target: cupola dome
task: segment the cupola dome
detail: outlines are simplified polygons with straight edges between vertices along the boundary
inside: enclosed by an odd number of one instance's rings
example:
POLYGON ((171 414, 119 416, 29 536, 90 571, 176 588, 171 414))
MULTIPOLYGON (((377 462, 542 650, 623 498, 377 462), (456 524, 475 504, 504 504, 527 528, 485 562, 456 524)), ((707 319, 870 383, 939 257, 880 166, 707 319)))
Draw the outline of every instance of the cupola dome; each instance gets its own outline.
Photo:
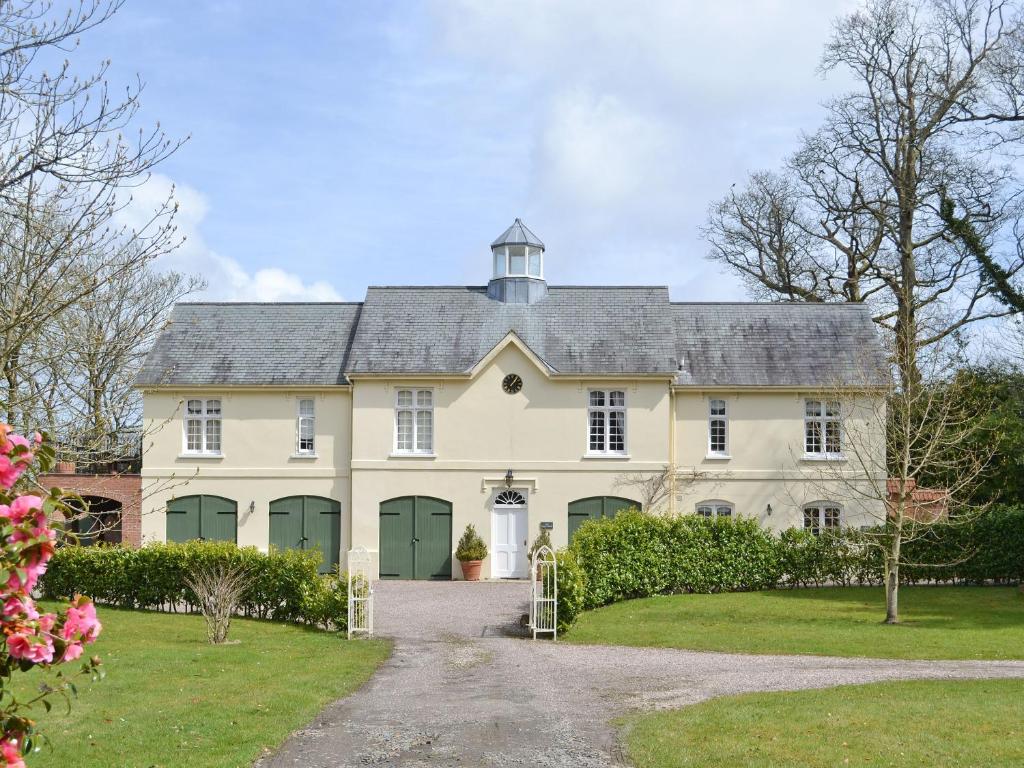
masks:
POLYGON ((488 287, 488 297, 507 303, 532 303, 546 296, 546 285, 543 272, 544 243, 517 217, 512 225, 491 244, 493 271, 488 287))

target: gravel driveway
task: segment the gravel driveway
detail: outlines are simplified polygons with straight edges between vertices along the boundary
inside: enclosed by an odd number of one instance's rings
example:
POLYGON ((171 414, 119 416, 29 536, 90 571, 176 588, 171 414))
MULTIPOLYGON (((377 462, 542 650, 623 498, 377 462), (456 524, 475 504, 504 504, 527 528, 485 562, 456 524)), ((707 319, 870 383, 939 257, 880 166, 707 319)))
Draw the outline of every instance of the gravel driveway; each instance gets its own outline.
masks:
POLYGON ((797 656, 764 656, 535 642, 514 637, 520 616, 527 611, 529 585, 522 582, 380 582, 375 585, 377 632, 395 638, 395 652, 369 683, 354 695, 330 705, 309 727, 293 735, 277 754, 259 763, 265 768, 347 766, 569 766, 583 768, 625 765, 609 721, 628 710, 645 707, 681 706, 724 694, 819 687, 904 678, 948 678, 1024 677, 1024 662, 913 661, 797 656))

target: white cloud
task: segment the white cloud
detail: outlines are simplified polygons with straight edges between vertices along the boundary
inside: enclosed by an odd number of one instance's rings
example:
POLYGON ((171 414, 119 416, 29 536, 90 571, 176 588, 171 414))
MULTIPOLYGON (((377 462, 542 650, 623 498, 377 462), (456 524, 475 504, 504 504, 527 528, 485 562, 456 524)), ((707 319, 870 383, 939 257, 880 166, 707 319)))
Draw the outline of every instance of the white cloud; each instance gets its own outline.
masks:
POLYGON ((662 159, 670 143, 668 131, 656 116, 644 116, 614 95, 599 95, 580 89, 560 95, 554 101, 540 145, 540 165, 546 170, 545 181, 559 197, 573 199, 583 205, 606 207, 627 203, 640 193, 650 194, 661 174, 662 159))
POLYGON ((279 267, 262 268, 250 273, 234 258, 217 253, 204 241, 201 228, 210 208, 204 194, 187 185, 176 184, 167 176, 156 174, 134 192, 132 202, 118 214, 120 221, 129 226, 140 227, 171 194, 179 206, 174 220, 178 235, 184 239, 182 245, 157 261, 156 267, 202 276, 207 284, 206 290, 198 295, 191 296, 189 300, 242 301, 341 301, 341 296, 330 284, 321 280, 306 284, 300 276, 279 267))

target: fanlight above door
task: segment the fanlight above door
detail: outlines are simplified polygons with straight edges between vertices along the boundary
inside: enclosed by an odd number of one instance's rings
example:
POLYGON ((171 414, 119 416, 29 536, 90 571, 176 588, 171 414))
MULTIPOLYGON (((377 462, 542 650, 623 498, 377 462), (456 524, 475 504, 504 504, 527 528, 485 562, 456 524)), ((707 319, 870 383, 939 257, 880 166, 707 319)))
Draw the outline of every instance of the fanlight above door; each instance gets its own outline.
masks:
POLYGON ((526 504, 526 500, 522 494, 514 490, 507 490, 499 493, 495 499, 495 505, 516 506, 522 506, 526 504))

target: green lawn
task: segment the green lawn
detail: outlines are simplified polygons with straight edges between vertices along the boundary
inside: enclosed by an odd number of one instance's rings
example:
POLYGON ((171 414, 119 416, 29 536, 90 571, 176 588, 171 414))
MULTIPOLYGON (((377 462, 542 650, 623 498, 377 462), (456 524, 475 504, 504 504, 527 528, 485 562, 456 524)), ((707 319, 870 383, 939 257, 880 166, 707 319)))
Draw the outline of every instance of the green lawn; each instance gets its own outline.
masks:
POLYGON ((390 645, 383 641, 346 641, 338 636, 288 625, 242 620, 233 621, 229 638, 241 642, 214 648, 205 642, 204 622, 201 617, 125 611, 99 607, 103 635, 87 652, 101 655, 106 676, 97 683, 78 677, 79 695, 69 716, 58 698, 50 715, 39 711, 38 723, 52 742, 28 760, 32 768, 76 765, 80 768, 119 766, 214 768, 249 765, 266 749, 275 748, 294 730, 311 721, 325 704, 349 693, 366 681, 389 653, 390 645))
POLYGON ((636 716, 624 721, 624 740, 636 768, 685 768, 745 766, 751 768, 840 766, 955 767, 1024 766, 1024 680, 989 681, 918 681, 840 687, 823 690, 724 697, 683 709, 636 716))
POLYGON ((734 652, 933 659, 1024 659, 1024 596, 1012 587, 905 587, 900 589, 902 625, 884 626, 884 602, 881 588, 849 587, 703 595, 672 595, 623 602, 583 614, 565 637, 569 642, 682 648, 734 652))

